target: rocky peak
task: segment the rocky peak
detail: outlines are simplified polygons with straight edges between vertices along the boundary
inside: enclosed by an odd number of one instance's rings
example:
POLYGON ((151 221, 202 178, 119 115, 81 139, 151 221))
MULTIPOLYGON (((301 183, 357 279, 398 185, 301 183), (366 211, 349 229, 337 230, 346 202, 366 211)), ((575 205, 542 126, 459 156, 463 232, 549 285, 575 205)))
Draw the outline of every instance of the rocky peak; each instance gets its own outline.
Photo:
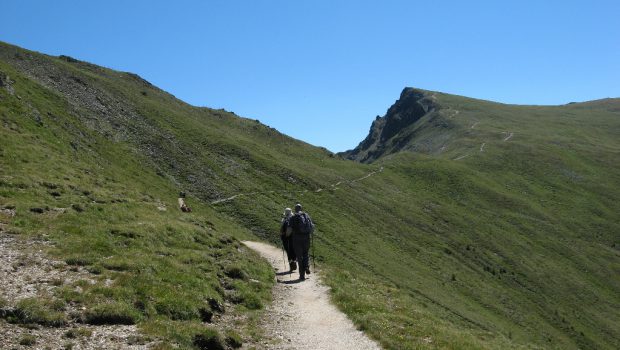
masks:
POLYGON ((378 116, 373 122, 370 129, 369 134, 356 148, 350 151, 343 152, 342 155, 349 159, 365 162, 370 162, 378 158, 385 153, 387 144, 399 134, 402 130, 415 123, 428 113, 430 113, 438 108, 430 92, 414 88, 406 87, 402 91, 398 100, 391 106, 383 117, 378 116))

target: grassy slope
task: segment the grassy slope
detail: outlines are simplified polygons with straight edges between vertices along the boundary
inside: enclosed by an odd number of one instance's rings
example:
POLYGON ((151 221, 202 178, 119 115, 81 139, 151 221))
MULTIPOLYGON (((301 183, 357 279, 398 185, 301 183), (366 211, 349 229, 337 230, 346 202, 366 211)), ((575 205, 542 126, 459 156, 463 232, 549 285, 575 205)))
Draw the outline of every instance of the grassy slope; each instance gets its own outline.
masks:
POLYGON ((67 304, 83 306, 87 309, 80 315, 64 315, 64 319, 79 317, 94 323, 137 322, 148 336, 165 339, 160 348, 175 343, 188 348, 195 335, 206 331, 206 325, 200 320, 206 312, 218 313, 216 304, 231 302, 239 306, 227 311, 252 316, 253 311, 269 299, 273 273, 268 265, 256 256, 238 251, 240 244, 233 236, 240 238, 251 236, 249 232, 208 206, 191 198, 189 202, 196 212, 184 215, 177 210, 176 197, 180 189, 147 165, 151 161, 137 154, 129 144, 112 142, 86 127, 73 115, 63 97, 26 78, 4 62, 0 62, 0 70, 14 81, 15 96, 0 90, 0 114, 3 124, 0 142, 2 165, 0 173, 0 207, 16 207, 17 217, 0 217, 8 226, 7 231, 28 238, 42 239, 54 242, 54 248, 50 253, 72 265, 84 266, 97 275, 98 284, 78 283, 85 292, 76 293, 73 285, 63 285, 50 297, 67 304), (238 269, 260 282, 251 282, 247 277, 233 278, 238 269), (31 212, 30 208, 42 208, 44 213, 31 212), (113 285, 107 285, 105 280, 113 280, 113 285), (163 206, 167 207, 167 211, 157 210, 163 206), (62 213, 54 208, 65 208, 62 213))
MULTIPOLYGON (((325 151, 289 138, 257 122, 223 112, 189 106, 132 76, 80 63, 45 57, 40 59, 70 76, 78 77, 148 121, 148 125, 120 120, 138 131, 114 127, 101 118, 96 133, 60 96, 26 79, 4 62, 1 69, 14 78, 21 101, 3 92, 2 116, 24 134, 3 127, 3 165, 12 170, 1 186, 3 202, 18 203, 18 208, 84 201, 87 211, 56 217, 25 213, 10 224, 29 234, 52 228, 54 241, 73 242, 89 267, 104 265, 103 257, 111 255, 134 271, 154 263, 167 264, 174 258, 156 258, 158 249, 168 248, 150 245, 172 235, 188 237, 182 256, 197 247, 184 232, 212 233, 211 241, 199 247, 222 244, 225 252, 235 252, 219 240, 222 233, 247 238, 241 224, 259 236, 273 241, 281 208, 302 201, 319 225, 316 248, 319 262, 323 264, 337 304, 359 325, 388 348, 505 348, 527 346, 566 348, 614 348, 619 344, 618 275, 619 270, 617 205, 618 189, 618 113, 592 103, 558 107, 515 107, 438 94, 439 103, 461 111, 451 122, 445 154, 433 157, 403 153, 385 158, 372 165, 339 160, 325 151), (76 191, 56 199, 44 196, 48 189, 36 184, 50 181, 91 191, 108 200, 120 194, 131 201, 99 206, 76 191), (203 200, 193 216, 180 216, 174 211, 159 213, 154 208, 159 198, 173 208, 172 198, 182 188, 203 200), (140 263, 110 246, 121 238, 110 233, 114 228, 120 232, 138 230, 137 249, 155 253, 152 261, 140 263), (47 128, 23 118, 25 102, 34 100, 47 128), (49 133, 49 129, 63 127, 46 114, 49 110, 62 121, 71 120, 70 128, 49 133), (67 142, 78 135, 77 128, 87 135, 75 152, 67 142), (385 170, 360 182, 349 182, 381 167, 385 170), (249 194, 217 205, 209 202, 241 193, 249 194), (83 231, 86 221, 99 232, 91 237, 83 231), (513 139, 503 143, 502 131, 515 132, 513 139), (92 245, 108 247, 98 256, 92 245), (459 161, 450 160, 468 152, 472 155, 459 161), (31 179, 15 186, 18 178, 31 179), (472 119, 481 122, 471 130, 472 119), (218 229, 211 232, 207 220, 218 229), (477 150, 486 141, 484 153, 477 150), (149 230, 141 222, 152 222, 149 230)), ((206 260, 214 273, 227 269, 216 259, 206 260)), ((442 131, 427 127, 418 136, 437 137, 442 131)), ((158 319, 157 311, 141 313, 149 322, 158 319)), ((247 265, 253 258, 236 255, 233 260, 247 265)), ((219 296, 217 284, 203 293, 219 296)), ((263 269, 255 270, 246 269, 269 280, 263 269)), ((57 253, 68 258, 72 254, 66 249, 57 253)), ((126 284, 118 290, 136 290, 126 284)))
POLYGON ((617 157, 620 150, 617 137, 619 129, 618 100, 608 100, 558 107, 509 106, 442 94, 437 94, 440 105, 452 107, 440 112, 433 121, 424 120, 412 127, 417 133, 410 143, 422 143, 443 131, 444 142, 437 145, 432 158, 410 154, 387 155, 379 162, 407 177, 387 198, 394 199, 392 207, 413 218, 407 226, 415 243, 408 252, 428 244, 427 252, 420 251, 412 264, 425 261, 424 253, 444 247, 444 256, 428 260, 424 265, 436 269, 435 275, 443 275, 448 284, 429 289, 430 280, 414 288, 430 290, 436 299, 450 301, 452 310, 461 310, 465 316, 484 325, 492 319, 492 328, 512 337, 560 348, 570 347, 572 342, 583 348, 618 347, 618 280, 618 234, 620 226, 617 202, 620 164, 617 157), (451 124, 448 131, 427 126, 443 123, 451 124), (513 137, 505 142, 503 131, 515 133, 513 137), (403 196, 402 189, 408 185, 411 190, 403 196), (447 145, 444 153, 437 152, 442 145, 447 145), (463 155, 470 155, 458 161, 451 161, 463 155), (442 299, 438 291, 450 294, 442 299), (455 109, 461 112, 452 118, 455 109), (484 152, 479 150, 485 141, 484 152))

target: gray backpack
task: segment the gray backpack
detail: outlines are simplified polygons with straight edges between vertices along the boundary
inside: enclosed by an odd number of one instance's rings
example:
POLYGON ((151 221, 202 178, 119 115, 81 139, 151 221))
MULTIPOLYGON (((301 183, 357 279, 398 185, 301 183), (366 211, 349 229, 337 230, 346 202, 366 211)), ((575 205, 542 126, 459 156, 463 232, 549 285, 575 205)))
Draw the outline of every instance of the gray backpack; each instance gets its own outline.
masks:
POLYGON ((297 232, 303 234, 312 234, 314 230, 314 225, 312 221, 308 215, 304 212, 300 212, 295 214, 291 219, 290 223, 292 227, 294 232, 297 232))

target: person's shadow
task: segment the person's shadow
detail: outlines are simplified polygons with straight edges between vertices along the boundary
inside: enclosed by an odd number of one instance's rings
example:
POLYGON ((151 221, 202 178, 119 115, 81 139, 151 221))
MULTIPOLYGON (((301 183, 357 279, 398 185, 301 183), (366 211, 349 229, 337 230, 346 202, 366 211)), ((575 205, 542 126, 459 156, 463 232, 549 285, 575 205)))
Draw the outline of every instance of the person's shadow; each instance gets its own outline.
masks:
POLYGON ((281 280, 278 279, 277 281, 278 283, 290 285, 291 284, 297 284, 305 281, 303 280, 302 280, 298 278, 298 279, 293 280, 289 280, 285 281, 281 280))
MULTIPOLYGON (((284 271, 280 272, 276 272, 276 279, 278 283, 287 284, 296 284, 304 281, 299 279, 299 278, 292 280, 291 279, 287 280, 282 280, 278 278, 277 277, 289 275, 289 279, 290 277, 295 272, 287 271, 284 271)), ((297 273, 294 274, 297 275, 297 273)))

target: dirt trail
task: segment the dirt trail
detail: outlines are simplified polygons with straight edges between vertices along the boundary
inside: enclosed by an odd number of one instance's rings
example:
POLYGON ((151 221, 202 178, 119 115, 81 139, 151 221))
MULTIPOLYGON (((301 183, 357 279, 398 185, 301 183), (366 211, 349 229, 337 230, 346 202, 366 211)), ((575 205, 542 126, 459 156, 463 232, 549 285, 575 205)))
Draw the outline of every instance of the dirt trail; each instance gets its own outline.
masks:
POLYGON ((338 349, 381 349, 378 345, 364 334, 356 329, 351 321, 330 302, 329 295, 329 288, 322 284, 314 272, 303 282, 297 281, 298 273, 289 274, 285 268, 281 250, 265 243, 245 241, 244 244, 257 252, 269 261, 276 270, 278 282, 274 288, 274 301, 267 309, 262 325, 272 342, 264 345, 266 349, 313 349, 317 350, 338 349))
POLYGON ((470 154, 465 154, 453 159, 453 160, 457 161, 455 160, 460 160, 470 156, 470 154))
MULTIPOLYGON (((379 170, 371 172, 364 176, 360 178, 352 180, 349 182, 352 183, 358 182, 360 181, 370 177, 378 173, 382 172, 384 168, 382 166, 379 170)), ((339 183, 341 183, 340 181, 339 183)))

